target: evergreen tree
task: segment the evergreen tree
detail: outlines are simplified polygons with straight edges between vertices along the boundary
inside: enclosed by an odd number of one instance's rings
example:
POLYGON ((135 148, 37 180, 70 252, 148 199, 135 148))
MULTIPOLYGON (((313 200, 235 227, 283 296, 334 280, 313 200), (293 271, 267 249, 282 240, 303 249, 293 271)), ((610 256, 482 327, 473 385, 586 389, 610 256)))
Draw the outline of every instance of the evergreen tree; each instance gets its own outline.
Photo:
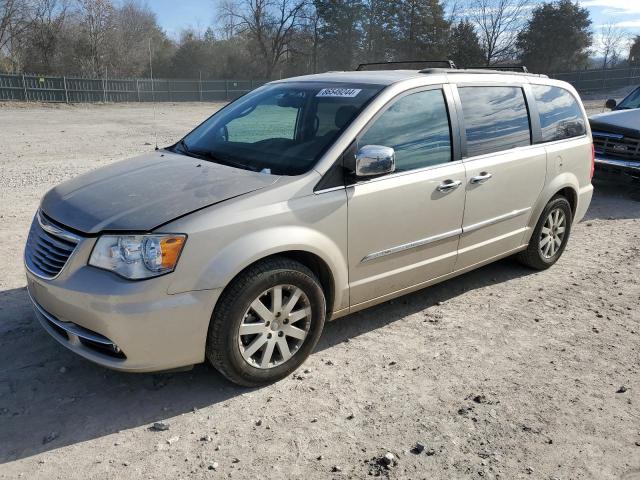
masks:
POLYGON ((545 3, 534 9, 532 13, 532 17, 518 37, 517 46, 521 53, 521 60, 531 71, 545 73, 577 69, 586 66, 588 62, 588 49, 592 44, 591 22, 588 10, 569 0, 560 0, 554 3, 545 3))
POLYGON ((322 57, 320 61, 322 70, 332 69, 348 70, 352 68, 362 45, 363 35, 362 20, 365 6, 361 0, 316 0, 315 5, 319 19, 320 53, 322 57))
POLYGON ((450 48, 449 56, 455 62, 458 67, 480 66, 484 64, 485 60, 485 54, 480 43, 480 40, 472 23, 466 20, 460 22, 452 28, 449 42, 450 48))
POLYGON ((445 19, 444 8, 439 0, 401 0, 397 2, 388 2, 390 4, 395 3, 397 11, 396 18, 397 33, 396 38, 396 57, 400 60, 436 60, 445 58, 448 49, 447 42, 450 23, 445 19))
POLYGON ((640 35, 637 35, 633 41, 630 48, 629 59, 629 66, 640 66, 640 35))

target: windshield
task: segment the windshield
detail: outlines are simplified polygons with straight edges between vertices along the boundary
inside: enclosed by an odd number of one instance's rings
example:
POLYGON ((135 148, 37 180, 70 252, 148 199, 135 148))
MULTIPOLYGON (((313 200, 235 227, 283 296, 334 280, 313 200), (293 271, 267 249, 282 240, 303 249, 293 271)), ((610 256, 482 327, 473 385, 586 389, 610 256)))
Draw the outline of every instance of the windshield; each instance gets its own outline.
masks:
POLYGON ((240 168, 276 175, 298 175, 309 171, 329 147, 375 95, 382 90, 383 86, 336 83, 287 82, 265 86, 237 100, 211 117, 189 134, 173 148, 176 152, 240 168))
POLYGON ((633 109, 640 108, 640 88, 637 88, 622 101, 616 109, 633 109))

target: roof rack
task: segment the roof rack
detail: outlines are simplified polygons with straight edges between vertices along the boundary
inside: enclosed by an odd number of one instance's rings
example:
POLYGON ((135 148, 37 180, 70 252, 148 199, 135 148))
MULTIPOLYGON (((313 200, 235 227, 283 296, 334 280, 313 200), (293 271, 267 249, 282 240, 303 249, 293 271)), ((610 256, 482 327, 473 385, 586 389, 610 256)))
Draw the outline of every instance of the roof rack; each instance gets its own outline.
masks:
POLYGON ((358 65, 355 71, 363 71, 368 67, 377 66, 381 66, 415 64, 440 64, 445 66, 450 69, 455 69, 457 68, 454 62, 449 59, 444 60, 424 60, 402 61, 373 62, 369 63, 363 63, 358 65))
POLYGON ((475 66, 463 67, 466 69, 489 70, 518 71, 524 73, 530 73, 525 65, 495 65, 493 66, 475 66))

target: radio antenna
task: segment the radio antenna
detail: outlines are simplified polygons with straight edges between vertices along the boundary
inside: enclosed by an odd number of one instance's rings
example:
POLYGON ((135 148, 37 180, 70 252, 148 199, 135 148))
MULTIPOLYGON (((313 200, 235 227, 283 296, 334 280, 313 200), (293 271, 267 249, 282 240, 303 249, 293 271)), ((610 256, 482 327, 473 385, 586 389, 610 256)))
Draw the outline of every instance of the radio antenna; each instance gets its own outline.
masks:
POLYGON ((155 139, 155 151, 159 150, 158 143, 158 137, 156 115, 156 104, 154 82, 153 74, 152 57, 151 38, 149 38, 149 55, 150 67, 151 89, 152 93, 153 115, 153 124, 155 139))

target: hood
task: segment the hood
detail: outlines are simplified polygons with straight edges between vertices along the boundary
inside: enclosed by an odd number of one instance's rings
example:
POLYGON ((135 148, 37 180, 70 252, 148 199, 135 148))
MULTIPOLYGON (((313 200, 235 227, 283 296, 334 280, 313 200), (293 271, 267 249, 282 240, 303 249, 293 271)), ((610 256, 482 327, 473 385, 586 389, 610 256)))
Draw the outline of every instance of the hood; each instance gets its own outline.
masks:
POLYGON ((640 138, 640 109, 634 109, 632 110, 623 110, 615 111, 594 115, 589 118, 592 131, 598 131, 616 133, 631 137, 640 138))
POLYGON ((89 172, 63 183, 49 191, 41 201, 41 210, 52 219, 68 227, 87 234, 95 234, 105 230, 124 231, 149 231, 176 218, 211 205, 266 187, 276 182, 279 177, 230 167, 164 151, 158 151, 89 172))

